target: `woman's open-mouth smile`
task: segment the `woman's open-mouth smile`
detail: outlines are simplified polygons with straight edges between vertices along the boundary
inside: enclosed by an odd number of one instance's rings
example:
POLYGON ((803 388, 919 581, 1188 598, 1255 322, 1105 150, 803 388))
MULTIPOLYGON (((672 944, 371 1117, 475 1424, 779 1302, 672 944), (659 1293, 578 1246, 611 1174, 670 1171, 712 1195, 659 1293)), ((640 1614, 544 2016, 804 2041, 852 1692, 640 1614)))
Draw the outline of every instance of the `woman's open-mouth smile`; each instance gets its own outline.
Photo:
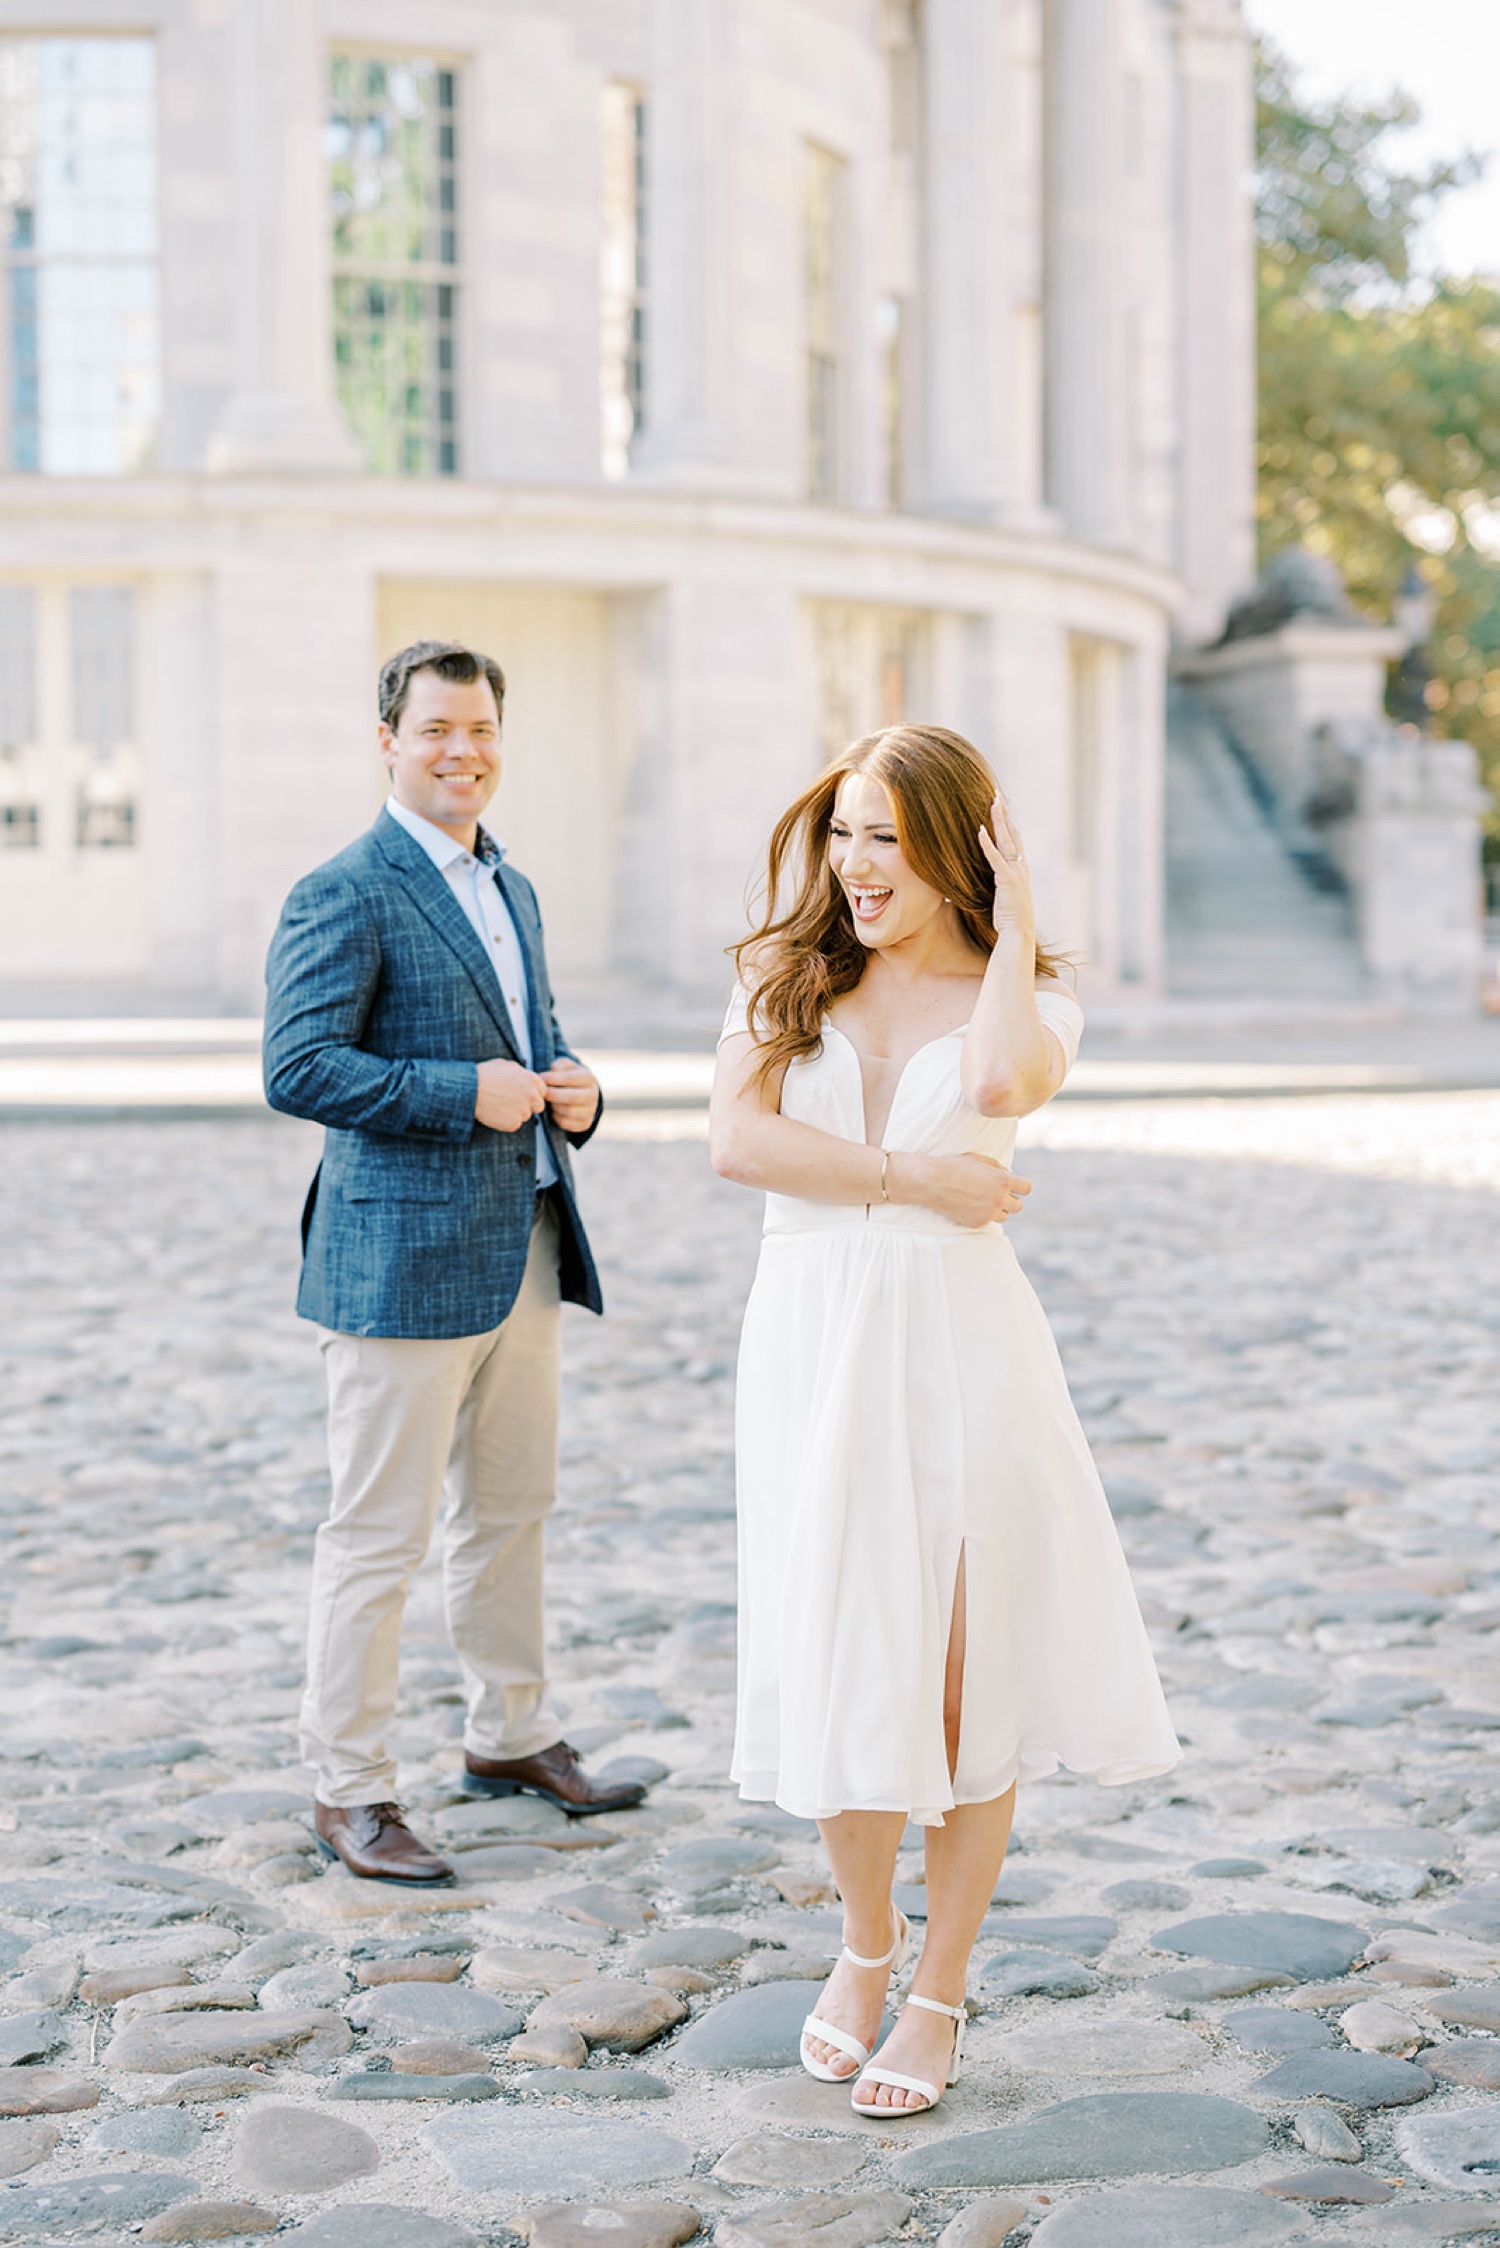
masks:
POLYGON ((894 891, 890 888, 851 884, 846 885, 857 921, 872 922, 878 919, 890 901, 894 891))

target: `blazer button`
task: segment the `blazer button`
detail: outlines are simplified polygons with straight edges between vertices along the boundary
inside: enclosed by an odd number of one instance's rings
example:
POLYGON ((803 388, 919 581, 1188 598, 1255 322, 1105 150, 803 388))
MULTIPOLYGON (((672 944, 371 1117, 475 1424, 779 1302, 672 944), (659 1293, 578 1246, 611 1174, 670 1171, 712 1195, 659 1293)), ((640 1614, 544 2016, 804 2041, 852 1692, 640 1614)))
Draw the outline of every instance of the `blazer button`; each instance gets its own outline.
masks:
POLYGON ((520 1167, 530 1167, 534 1162, 534 1157, 523 1151, 516 1153, 515 1160, 520 1167))

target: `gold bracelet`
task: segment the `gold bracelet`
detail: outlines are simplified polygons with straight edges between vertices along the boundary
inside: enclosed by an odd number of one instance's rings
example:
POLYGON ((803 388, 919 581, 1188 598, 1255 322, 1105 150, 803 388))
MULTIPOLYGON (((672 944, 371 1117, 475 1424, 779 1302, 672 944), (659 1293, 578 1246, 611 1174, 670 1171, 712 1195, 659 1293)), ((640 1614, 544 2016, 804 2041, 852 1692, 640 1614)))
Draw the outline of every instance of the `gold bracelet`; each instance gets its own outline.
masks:
POLYGON ((890 1155, 889 1151, 882 1149, 882 1164, 880 1180, 880 1198, 883 1203, 889 1203, 890 1199, 888 1187, 888 1170, 890 1155))

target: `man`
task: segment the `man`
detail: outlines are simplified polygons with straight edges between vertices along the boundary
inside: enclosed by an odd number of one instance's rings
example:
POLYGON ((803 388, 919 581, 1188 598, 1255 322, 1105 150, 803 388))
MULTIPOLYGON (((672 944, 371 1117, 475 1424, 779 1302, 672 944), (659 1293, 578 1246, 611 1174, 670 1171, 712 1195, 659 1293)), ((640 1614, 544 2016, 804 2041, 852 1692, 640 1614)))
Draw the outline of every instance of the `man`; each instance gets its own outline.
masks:
POLYGON ((323 1851, 362 1877, 419 1885, 452 1880, 452 1868, 410 1832, 395 1801, 395 1766, 389 1750, 405 1596, 445 1496, 445 1605, 467 1693, 463 1786, 476 1795, 540 1794, 575 1816, 622 1808, 642 1799, 640 1786, 601 1787, 584 1774, 547 1701, 542 1594, 544 1523, 556 1490, 560 1301, 601 1309, 597 1278, 572 1188, 569 1148, 584 1146, 599 1122, 599 1085, 566 1047, 555 1019, 535 893, 479 819, 499 784, 503 675, 494 660, 452 643, 421 642, 392 657, 379 676, 379 741, 392 792, 371 830, 292 889, 269 953, 264 1077, 271 1106, 326 1125, 325 1153, 305 1206, 299 1314, 319 1324, 328 1388, 332 1507, 316 1538, 301 1746, 317 1777, 316 1831, 323 1851))

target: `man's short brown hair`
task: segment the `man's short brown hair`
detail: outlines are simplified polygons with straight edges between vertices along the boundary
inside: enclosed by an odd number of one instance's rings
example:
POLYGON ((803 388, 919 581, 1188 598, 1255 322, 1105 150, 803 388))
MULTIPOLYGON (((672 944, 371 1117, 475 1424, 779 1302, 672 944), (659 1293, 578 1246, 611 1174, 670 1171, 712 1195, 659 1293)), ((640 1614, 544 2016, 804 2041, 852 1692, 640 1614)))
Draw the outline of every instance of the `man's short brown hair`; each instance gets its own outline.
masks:
POLYGON ((395 653, 381 668, 378 687, 378 705, 380 720, 394 731, 398 729, 414 675, 428 670, 449 681, 468 684, 484 676, 493 692, 498 720, 502 717, 505 686, 502 670, 494 658, 455 642, 419 641, 395 653))

